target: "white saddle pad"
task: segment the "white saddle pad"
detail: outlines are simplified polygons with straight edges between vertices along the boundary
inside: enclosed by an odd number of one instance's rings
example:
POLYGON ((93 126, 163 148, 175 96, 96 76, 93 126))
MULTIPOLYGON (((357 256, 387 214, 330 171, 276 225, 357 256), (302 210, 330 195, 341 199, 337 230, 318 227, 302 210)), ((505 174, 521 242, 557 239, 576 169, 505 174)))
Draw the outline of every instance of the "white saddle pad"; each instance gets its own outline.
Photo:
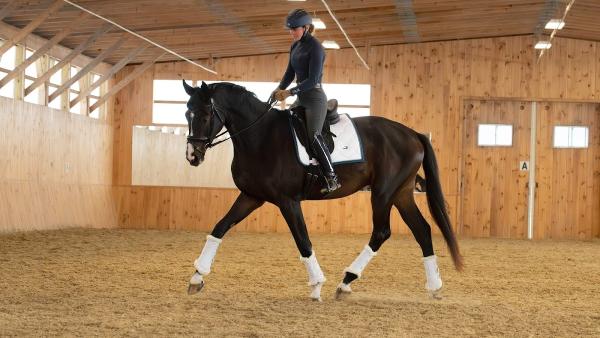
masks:
MULTIPOLYGON (((364 156, 362 144, 352 120, 347 114, 340 114, 340 121, 330 127, 331 132, 337 136, 333 138, 335 144, 333 153, 331 155, 333 164, 364 162, 364 156)), ((292 127, 298 158, 303 165, 315 164, 317 163, 315 159, 311 160, 303 145, 300 142, 293 127, 292 127)))

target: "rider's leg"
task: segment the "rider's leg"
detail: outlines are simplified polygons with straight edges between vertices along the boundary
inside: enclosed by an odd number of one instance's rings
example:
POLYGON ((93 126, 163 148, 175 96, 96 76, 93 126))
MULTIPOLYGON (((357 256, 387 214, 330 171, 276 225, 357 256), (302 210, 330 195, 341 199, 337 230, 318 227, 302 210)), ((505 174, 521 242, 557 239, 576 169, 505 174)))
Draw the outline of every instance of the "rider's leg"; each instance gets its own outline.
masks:
POLYGON ((323 127, 327 111, 327 97, 321 88, 316 88, 303 93, 299 94, 299 100, 306 110, 306 120, 308 135, 308 140, 324 174, 327 186, 323 190, 323 192, 330 192, 340 187, 338 180, 333 167, 328 149, 320 133, 323 127))

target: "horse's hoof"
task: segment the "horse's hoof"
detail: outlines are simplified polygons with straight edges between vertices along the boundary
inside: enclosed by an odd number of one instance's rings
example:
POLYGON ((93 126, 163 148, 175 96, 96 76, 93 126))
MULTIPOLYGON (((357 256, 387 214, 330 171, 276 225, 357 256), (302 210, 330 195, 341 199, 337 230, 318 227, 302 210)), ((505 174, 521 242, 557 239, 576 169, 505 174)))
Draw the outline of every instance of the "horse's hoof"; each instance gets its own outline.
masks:
POLYGON ((443 298, 442 293, 442 288, 440 288, 434 291, 428 290, 429 294, 429 295, 432 299, 441 300, 443 298))
POLYGON ((312 301, 317 302, 322 302, 322 301, 321 297, 317 297, 319 298, 311 298, 312 301))
POLYGON ((188 295, 193 295, 200 292, 204 286, 204 282, 203 281, 199 284, 189 284, 188 289, 188 295))
POLYGON ((336 290, 335 299, 338 300, 342 300, 346 298, 350 295, 352 291, 349 285, 348 285, 341 283, 338 286, 336 290))

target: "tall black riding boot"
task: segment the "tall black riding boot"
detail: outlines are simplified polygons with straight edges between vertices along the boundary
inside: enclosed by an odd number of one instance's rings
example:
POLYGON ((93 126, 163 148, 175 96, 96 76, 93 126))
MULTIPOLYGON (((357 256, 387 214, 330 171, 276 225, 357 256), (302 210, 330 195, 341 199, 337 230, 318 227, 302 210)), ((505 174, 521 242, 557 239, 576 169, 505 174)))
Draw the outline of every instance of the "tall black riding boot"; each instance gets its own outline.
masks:
POLYGON ((338 181, 338 178, 334 171, 329 151, 321 134, 316 134, 312 144, 313 151, 319 163, 325 178, 326 186, 320 191, 323 193, 329 193, 341 187, 341 185, 338 181))

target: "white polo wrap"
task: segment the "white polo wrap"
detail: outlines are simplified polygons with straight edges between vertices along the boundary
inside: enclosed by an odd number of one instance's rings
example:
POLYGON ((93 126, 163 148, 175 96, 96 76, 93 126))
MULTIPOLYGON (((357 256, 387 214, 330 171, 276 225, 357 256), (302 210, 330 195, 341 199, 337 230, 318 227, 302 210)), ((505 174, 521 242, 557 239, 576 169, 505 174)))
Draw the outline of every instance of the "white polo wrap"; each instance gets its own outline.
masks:
POLYGON ((212 263, 215 257, 218 248, 222 240, 212 236, 208 234, 207 240, 203 249, 200 255, 194 263, 194 265, 198 273, 202 275, 208 275, 210 272, 212 263))
POLYGON ((307 285, 312 286, 321 283, 325 283, 326 279, 324 275, 316 258, 314 251, 313 251, 310 257, 306 258, 302 257, 300 259, 304 264, 307 270, 309 280, 307 285))
POLYGON ((356 275, 360 278, 363 271, 371 260, 371 259, 378 254, 372 250, 369 245, 365 245, 364 249, 362 251, 357 258, 353 261, 351 265, 344 270, 344 272, 348 272, 352 273, 356 275))
POLYGON ((443 283, 440 275, 437 263, 437 257, 434 255, 430 255, 432 256, 424 257, 423 260, 427 281, 425 286, 428 291, 436 291, 441 289, 443 283))

